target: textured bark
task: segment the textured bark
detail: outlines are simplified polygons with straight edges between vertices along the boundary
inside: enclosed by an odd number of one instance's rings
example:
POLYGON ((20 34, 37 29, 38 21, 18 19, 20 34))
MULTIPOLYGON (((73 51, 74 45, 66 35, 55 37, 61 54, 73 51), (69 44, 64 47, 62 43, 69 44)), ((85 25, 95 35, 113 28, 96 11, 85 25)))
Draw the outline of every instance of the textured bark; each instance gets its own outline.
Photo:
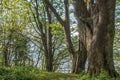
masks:
POLYGON ((69 12, 68 8, 69 10, 68 6, 69 8, 68 4, 68 0, 66 0, 64 1, 65 7, 65 16, 66 18, 65 23, 67 24, 64 25, 64 29, 66 41, 67 46, 69 51, 72 55, 72 73, 79 73, 83 71, 84 71, 85 67, 86 56, 85 58, 86 54, 85 52, 84 54, 85 50, 84 44, 82 44, 80 38, 79 41, 79 47, 78 45, 79 50, 77 51, 75 51, 71 40, 70 28, 70 24, 69 21, 70 23, 69 18, 69 12), (84 47, 84 51, 83 49, 84 47))
MULTIPOLYGON (((77 59, 79 58, 79 55, 84 55, 84 58, 85 58, 86 50, 87 48, 88 54, 88 62, 89 60, 88 69, 88 73, 92 74, 90 75, 96 74, 96 75, 100 73, 102 68, 103 69, 106 70, 109 74, 111 76, 116 76, 116 72, 114 68, 113 57, 113 47, 114 29, 114 20, 115 4, 116 0, 96 0, 96 2, 93 1, 95 0, 73 0, 74 7, 75 11, 75 14, 77 18, 79 31, 80 31, 79 34, 80 34, 79 39, 80 45, 83 45, 82 49, 79 45, 79 50, 80 54, 76 53, 75 52, 73 48, 72 44, 70 40, 70 32, 68 23, 68 16, 66 16, 66 19, 67 21, 63 21, 60 17, 59 15, 54 8, 49 2, 48 0, 45 0, 47 5, 49 5, 50 8, 55 15, 58 20, 64 28, 65 33, 66 37, 67 46, 69 51, 72 55, 73 59, 73 72, 77 72, 76 65, 77 60, 80 61, 79 64, 81 61, 82 57, 81 59, 77 59)), ((67 11, 67 9, 65 6, 65 10, 67 11)), ((64 0, 67 2, 69 0, 64 0)), ((66 5, 68 3, 65 3, 65 4, 66 5)), ((65 13, 68 14, 68 12, 65 13)), ((83 60, 84 63, 84 59, 83 60)), ((81 68, 81 65, 80 66, 81 68)))
POLYGON ((81 41, 87 44, 85 44, 85 45, 88 52, 88 74, 89 72, 92 76, 94 74, 98 75, 100 73, 102 69, 106 70, 109 74, 111 76, 116 76, 117 74, 114 67, 113 58, 113 48, 114 30, 115 30, 114 27, 115 27, 114 22, 115 2, 117 1, 113 0, 96 0, 95 4, 94 1, 95 0, 73 0, 74 7, 75 11, 75 14, 77 18, 78 24, 80 23, 80 26, 78 26, 80 31, 80 36, 82 40, 81 41), (84 31, 85 29, 85 33, 84 31), (85 35, 85 39, 84 37, 85 35), (84 42, 85 41, 87 42, 84 42))
POLYGON ((79 50, 73 55, 73 59, 72 62, 73 60, 72 69, 72 73, 79 73, 85 70, 85 65, 87 57, 87 51, 83 43, 84 42, 81 42, 80 38, 79 41, 79 50))
POLYGON ((110 76, 115 77, 117 76, 117 74, 114 67, 113 58, 113 45, 114 33, 115 27, 114 23, 115 7, 115 2, 117 1, 113 0, 97 0, 96 4, 95 8, 96 6, 95 12, 93 14, 93 26, 94 28, 93 33, 92 40, 89 51, 88 62, 89 60, 88 67, 88 73, 90 73, 90 75, 97 74, 95 75, 99 75, 99 73, 100 73, 102 69, 107 71, 110 76))
MULTIPOLYGON (((87 44, 89 40, 89 35, 88 37, 90 31, 90 35, 92 33, 91 28, 89 23, 86 19, 89 17, 89 13, 88 12, 85 4, 83 0, 78 1, 80 0, 73 0, 73 2, 75 13, 76 18, 78 23, 79 37, 79 45, 78 50, 77 57, 79 57, 77 61, 78 63, 77 67, 78 66, 80 66, 81 70, 85 70, 85 65, 87 57, 87 44)), ((79 71, 79 68, 78 69, 79 71)))

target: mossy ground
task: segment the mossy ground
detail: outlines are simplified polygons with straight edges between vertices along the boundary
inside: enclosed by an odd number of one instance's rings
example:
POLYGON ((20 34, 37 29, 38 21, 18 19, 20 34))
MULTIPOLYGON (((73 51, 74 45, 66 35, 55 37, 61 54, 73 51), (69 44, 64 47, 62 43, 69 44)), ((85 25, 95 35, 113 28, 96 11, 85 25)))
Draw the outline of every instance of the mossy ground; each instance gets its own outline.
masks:
POLYGON ((36 68, 30 67, 11 67, 13 68, 9 67, 5 68, 7 67, 1 67, 0 70, 0 80, 120 80, 120 78, 112 78, 108 76, 105 72, 102 72, 99 76, 95 77, 89 77, 89 75, 87 74, 69 74, 65 73, 51 72, 42 71, 36 68))

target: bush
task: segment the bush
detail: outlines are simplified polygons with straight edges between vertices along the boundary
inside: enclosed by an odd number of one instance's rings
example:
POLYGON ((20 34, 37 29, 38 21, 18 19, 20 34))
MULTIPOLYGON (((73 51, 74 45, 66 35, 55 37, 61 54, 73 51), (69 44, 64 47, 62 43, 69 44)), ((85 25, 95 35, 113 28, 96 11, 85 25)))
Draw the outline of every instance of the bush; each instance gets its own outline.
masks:
POLYGON ((6 67, 1 67, 0 70, 0 80, 33 80, 32 77, 31 73, 32 69, 31 68, 31 71, 29 67, 17 67, 9 68, 11 67, 4 68, 6 67))

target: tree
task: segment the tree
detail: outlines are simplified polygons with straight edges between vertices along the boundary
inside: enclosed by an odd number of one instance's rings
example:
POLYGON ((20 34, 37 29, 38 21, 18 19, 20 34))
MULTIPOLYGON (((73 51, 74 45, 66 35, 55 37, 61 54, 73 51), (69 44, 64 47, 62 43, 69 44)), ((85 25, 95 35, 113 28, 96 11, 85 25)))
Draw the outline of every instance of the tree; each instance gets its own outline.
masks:
MULTIPOLYGON (((110 76, 116 76, 117 74, 114 67, 113 58, 113 43, 115 27, 114 23, 115 13, 115 5, 116 1, 114 0, 86 0, 86 2, 83 0, 77 1, 79 0, 73 0, 73 1, 75 8, 76 12, 79 22, 81 22, 85 24, 84 28, 85 27, 86 27, 88 31, 86 31, 87 36, 87 37, 91 37, 88 39, 90 40, 88 44, 87 42, 88 58, 88 73, 90 73, 90 75, 96 74, 97 76, 101 71, 102 69, 107 71, 108 72, 110 76), (90 35, 87 34, 88 32, 90 35)), ((81 25, 80 28, 82 27, 81 25)))
POLYGON ((64 0, 64 4, 65 8, 64 6, 65 10, 65 20, 62 19, 56 10, 51 3, 47 0, 45 0, 46 5, 48 5, 51 10, 54 14, 60 23, 63 27, 65 35, 66 43, 67 47, 72 59, 72 73, 78 73, 84 70, 85 68, 85 64, 87 56, 87 52, 85 46, 85 44, 81 41, 81 37, 79 37, 79 44, 77 52, 73 46, 73 44, 71 38, 70 26, 69 15, 69 4, 68 0, 64 0))
MULTIPOLYGON (((34 29, 37 34, 37 36, 36 37, 41 48, 39 49, 42 49, 44 57, 45 63, 45 69, 49 72, 50 72, 54 71, 54 67, 57 65, 53 63, 57 61, 54 61, 54 58, 56 54, 59 56, 58 54, 60 50, 58 50, 62 45, 63 47, 63 36, 62 38, 63 34, 62 29, 59 27, 62 25, 58 25, 60 24, 56 21, 55 20, 50 10, 46 4, 45 6, 43 1, 34 0, 30 5, 30 9, 32 14, 31 20, 31 24, 34 24, 31 26, 35 28, 34 29), (61 36, 61 39, 57 37, 60 36, 61 36), (62 31, 57 31, 60 30, 62 31)), ((34 38, 35 38, 35 35, 32 34, 34 38)))
POLYGON ((113 44, 115 28, 115 19, 114 21, 115 15, 115 5, 116 1, 114 0, 105 1, 103 0, 97 0, 96 2, 96 6, 98 6, 98 9, 94 9, 99 11, 95 12, 97 13, 93 13, 93 29, 94 27, 93 33, 92 40, 90 48, 88 60, 89 60, 88 68, 88 72, 91 74, 99 74, 101 70, 102 69, 106 70, 110 76, 116 77, 117 75, 117 74, 114 67, 113 58, 113 44))
MULTIPOLYGON (((16 50, 19 52, 19 55, 25 55, 24 52, 20 52, 18 51, 18 49, 16 49, 16 46, 20 46, 21 45, 21 47, 19 47, 19 50, 22 49, 22 51, 26 50, 26 44, 24 44, 24 41, 26 42, 25 37, 24 37, 24 39, 23 39, 23 37, 21 37, 21 35, 19 33, 21 33, 22 34, 24 32, 25 27, 28 20, 27 20, 28 16, 27 16, 27 7, 26 6, 24 6, 27 3, 21 0, 21 1, 14 1, 14 0, 9 0, 9 1, 7 1, 5 0, 1 2, 1 14, 0 14, 0 17, 1 17, 0 23, 1 22, 1 27, 0 27, 0 30, 1 30, 1 35, 0 36, 1 36, 1 46, 2 46, 2 52, 1 52, 3 54, 3 59, 2 61, 4 66, 10 66, 10 62, 12 64, 11 61, 13 61, 13 59, 14 57, 17 53, 16 53, 16 50), (19 40, 23 39, 24 40, 22 45, 22 41, 21 42, 19 40), (22 5, 19 5, 19 4, 22 4, 22 5), (18 40, 19 42, 16 41, 18 40), (14 5, 13 7, 12 5, 14 5), (21 12, 20 14, 19 12, 21 12), (19 13, 19 16, 18 13, 19 13), (23 4, 23 3, 25 3, 23 4), (25 8, 23 9, 23 8, 25 8), (19 38, 19 40, 18 39, 19 38), (20 43, 18 44, 18 43, 20 43), (23 45, 24 44, 24 46, 23 45), (24 48, 23 47, 24 47, 24 48)), ((21 58, 22 59, 23 57, 19 56, 19 58, 21 58)), ((17 56, 18 57, 18 56, 17 56)), ((17 63, 17 62, 16 63, 17 63)))
MULTIPOLYGON (((77 64, 83 63, 81 64, 85 64, 85 60, 86 48, 88 52, 88 73, 92 74, 91 75, 95 74, 99 74, 101 71, 101 69, 103 69, 107 71, 111 76, 116 76, 117 73, 116 72, 114 68, 113 57, 113 48, 114 30, 114 21, 115 15, 114 17, 115 9, 115 5, 116 1, 114 0, 95 0, 97 1, 93 0, 73 0, 73 1, 75 12, 76 18, 77 16, 78 25, 80 32, 80 39, 79 41, 82 46, 82 47, 78 48, 80 49, 80 54, 78 55, 82 56, 83 54, 83 60, 82 58, 78 58, 80 62, 77 64)), ((69 20, 68 11, 69 11, 66 5, 67 4, 68 6, 68 0, 65 0, 65 17, 66 17, 65 21, 62 20, 59 15, 55 9, 50 3, 48 0, 45 0, 46 4, 50 6, 49 7, 51 10, 55 15, 61 24, 63 26, 66 38, 67 46, 70 53, 74 56, 75 52, 71 41, 70 32, 69 20)), ((73 59, 73 63, 75 63, 74 61, 74 57, 73 59)), ((76 64, 72 65, 75 66, 75 65, 76 64)), ((76 59, 75 61, 77 61, 76 59)), ((79 71, 78 69, 77 71, 79 71)))

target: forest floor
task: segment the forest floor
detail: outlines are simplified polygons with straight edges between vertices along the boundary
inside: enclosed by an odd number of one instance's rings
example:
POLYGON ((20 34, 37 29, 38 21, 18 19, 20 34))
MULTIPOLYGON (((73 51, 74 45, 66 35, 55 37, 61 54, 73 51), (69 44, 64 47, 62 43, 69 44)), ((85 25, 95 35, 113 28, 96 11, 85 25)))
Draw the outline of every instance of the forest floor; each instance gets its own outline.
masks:
POLYGON ((93 76, 94 77, 89 77, 89 75, 87 74, 75 74, 65 73, 51 72, 47 72, 42 70, 42 71, 36 68, 30 67, 0 67, 0 80, 120 80, 120 76, 119 78, 112 78, 109 76, 104 72, 99 75, 99 76, 95 77, 93 76))

